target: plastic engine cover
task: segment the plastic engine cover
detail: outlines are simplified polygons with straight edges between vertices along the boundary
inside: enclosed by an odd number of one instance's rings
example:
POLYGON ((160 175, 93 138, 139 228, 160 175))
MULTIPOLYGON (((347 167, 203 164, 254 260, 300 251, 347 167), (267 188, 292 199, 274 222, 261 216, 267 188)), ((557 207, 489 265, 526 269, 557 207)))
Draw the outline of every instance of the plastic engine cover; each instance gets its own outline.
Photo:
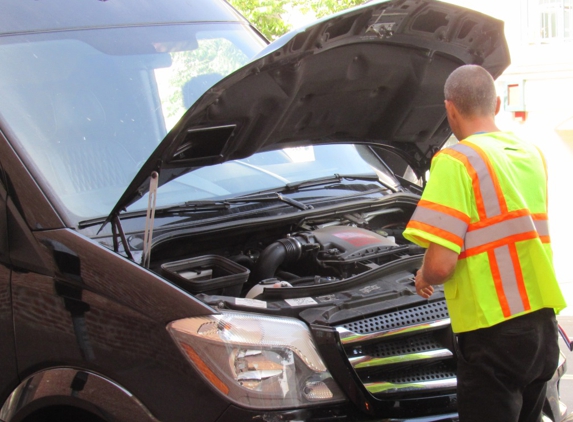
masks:
POLYGON ((324 260, 353 261, 360 259, 364 259, 394 247, 398 246, 392 238, 387 238, 371 231, 355 227, 339 226, 331 226, 318 229, 312 232, 314 236, 321 247, 321 251, 320 258, 324 260))

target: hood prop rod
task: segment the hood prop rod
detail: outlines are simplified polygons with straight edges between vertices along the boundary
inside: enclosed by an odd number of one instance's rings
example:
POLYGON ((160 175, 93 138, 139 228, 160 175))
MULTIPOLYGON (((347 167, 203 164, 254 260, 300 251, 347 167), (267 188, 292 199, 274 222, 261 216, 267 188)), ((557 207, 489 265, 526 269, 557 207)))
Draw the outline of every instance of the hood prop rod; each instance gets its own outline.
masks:
POLYGON ((159 175, 157 171, 153 171, 150 176, 150 185, 148 199, 148 203, 144 236, 143 249, 142 266, 145 268, 149 268, 150 264, 150 257, 154 222, 158 184, 159 175))

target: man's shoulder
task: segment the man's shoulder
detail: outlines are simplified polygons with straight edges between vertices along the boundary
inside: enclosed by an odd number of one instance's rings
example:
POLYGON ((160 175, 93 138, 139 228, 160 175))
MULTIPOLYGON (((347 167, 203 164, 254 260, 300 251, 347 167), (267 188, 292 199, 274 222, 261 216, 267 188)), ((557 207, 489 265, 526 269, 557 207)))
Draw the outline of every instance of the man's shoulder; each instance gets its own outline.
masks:
POLYGON ((530 144, 530 143, 513 132, 509 131, 499 131, 497 132, 491 132, 477 133, 465 139, 461 143, 471 144, 476 145, 480 147, 485 147, 498 145, 500 143, 507 144, 505 143, 518 145, 523 144, 530 144))

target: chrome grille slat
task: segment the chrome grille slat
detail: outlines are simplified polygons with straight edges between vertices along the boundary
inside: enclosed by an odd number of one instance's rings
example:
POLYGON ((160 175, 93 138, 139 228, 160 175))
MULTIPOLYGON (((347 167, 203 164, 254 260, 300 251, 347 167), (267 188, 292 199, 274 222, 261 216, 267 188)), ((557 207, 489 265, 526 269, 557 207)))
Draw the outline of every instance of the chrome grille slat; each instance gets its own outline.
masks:
POLYGON ((372 394, 387 393, 385 394, 404 392, 423 392, 435 389, 455 388, 457 384, 455 378, 451 379, 448 379, 432 381, 428 381, 417 383, 395 383, 385 382, 365 384, 366 389, 372 394))
POLYGON ((446 349, 400 355, 392 356, 381 358, 375 358, 371 356, 365 356, 353 358, 349 358, 349 360, 355 369, 369 368, 389 365, 393 365, 401 363, 408 363, 439 359, 452 357, 452 353, 446 349))
POLYGON ((374 394, 378 394, 383 393, 387 394, 399 392, 426 392, 438 388, 454 388, 457 383, 455 373, 446 366, 442 361, 437 364, 408 369, 402 372, 392 372, 385 380, 376 382, 369 382, 364 384, 367 390, 374 394))
POLYGON ((450 318, 445 301, 438 301, 436 302, 428 303, 414 307, 387 313, 344 324, 342 326, 351 331, 362 334, 393 328, 403 327, 420 323, 433 321, 439 319, 450 318))
POLYGON ((425 366, 418 368, 412 368, 401 373, 397 372, 391 374, 385 381, 398 384, 416 383, 429 382, 454 378, 455 380, 455 373, 451 370, 442 362, 431 365, 425 366))
POLYGON ((368 354, 377 357, 384 357, 430 351, 439 350, 443 348, 442 344, 440 343, 432 336, 431 332, 426 332, 421 334, 396 338, 389 341, 378 342, 373 344, 360 347, 364 354, 368 354))
POLYGON ((450 320, 445 301, 437 301, 417 306, 342 324, 336 328, 349 361, 367 390, 378 397, 392 396, 396 393, 404 393, 409 397, 434 391, 444 391, 444 394, 451 394, 456 385, 456 379, 451 348, 450 320))
POLYGON ((343 327, 336 327, 342 343, 344 344, 361 343, 392 336, 403 335, 445 327, 450 325, 450 319, 448 318, 437 321, 406 326, 399 328, 381 331, 365 334, 360 334, 349 330, 343 327))

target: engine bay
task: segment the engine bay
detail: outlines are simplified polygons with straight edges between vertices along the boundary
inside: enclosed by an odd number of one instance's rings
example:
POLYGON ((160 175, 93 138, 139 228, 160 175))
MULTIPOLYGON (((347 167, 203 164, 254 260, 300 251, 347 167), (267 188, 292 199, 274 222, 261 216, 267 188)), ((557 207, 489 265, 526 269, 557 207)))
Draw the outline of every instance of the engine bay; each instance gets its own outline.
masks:
POLYGON ((152 269, 206 303, 216 306, 235 309, 260 309, 264 312, 282 314, 295 314, 305 308, 344 303, 349 307, 370 306, 370 302, 378 302, 407 297, 420 300, 415 294, 414 275, 420 267, 424 250, 404 239, 402 234, 413 207, 384 207, 348 213, 337 216, 327 215, 307 218, 290 224, 271 222, 253 227, 236 227, 193 234, 181 234, 156 243, 152 269), (175 260, 173 250, 179 251, 175 260))
MULTIPOLYGON (((276 321, 276 317, 302 321, 309 327, 312 337, 327 366, 345 380, 349 377, 364 388, 365 394, 360 400, 371 400, 381 412, 399 417, 424 413, 455 411, 455 364, 449 316, 442 288, 437 285, 430 301, 416 294, 415 275, 422 265, 425 250, 405 239, 403 233, 420 197, 404 192, 377 201, 361 201, 353 206, 333 206, 327 209, 273 214, 258 211, 247 215, 241 212, 229 213, 228 219, 212 218, 208 221, 195 213, 162 227, 154 238, 150 270, 189 293, 222 315, 235 313, 251 321, 276 321)), ((246 376, 256 372, 257 365, 241 361, 240 373, 246 376)), ((134 251, 142 239, 133 236, 127 240, 134 251)), ((253 355, 260 356, 255 349, 247 351, 253 355)), ((261 382, 258 376, 248 381, 261 382)))

